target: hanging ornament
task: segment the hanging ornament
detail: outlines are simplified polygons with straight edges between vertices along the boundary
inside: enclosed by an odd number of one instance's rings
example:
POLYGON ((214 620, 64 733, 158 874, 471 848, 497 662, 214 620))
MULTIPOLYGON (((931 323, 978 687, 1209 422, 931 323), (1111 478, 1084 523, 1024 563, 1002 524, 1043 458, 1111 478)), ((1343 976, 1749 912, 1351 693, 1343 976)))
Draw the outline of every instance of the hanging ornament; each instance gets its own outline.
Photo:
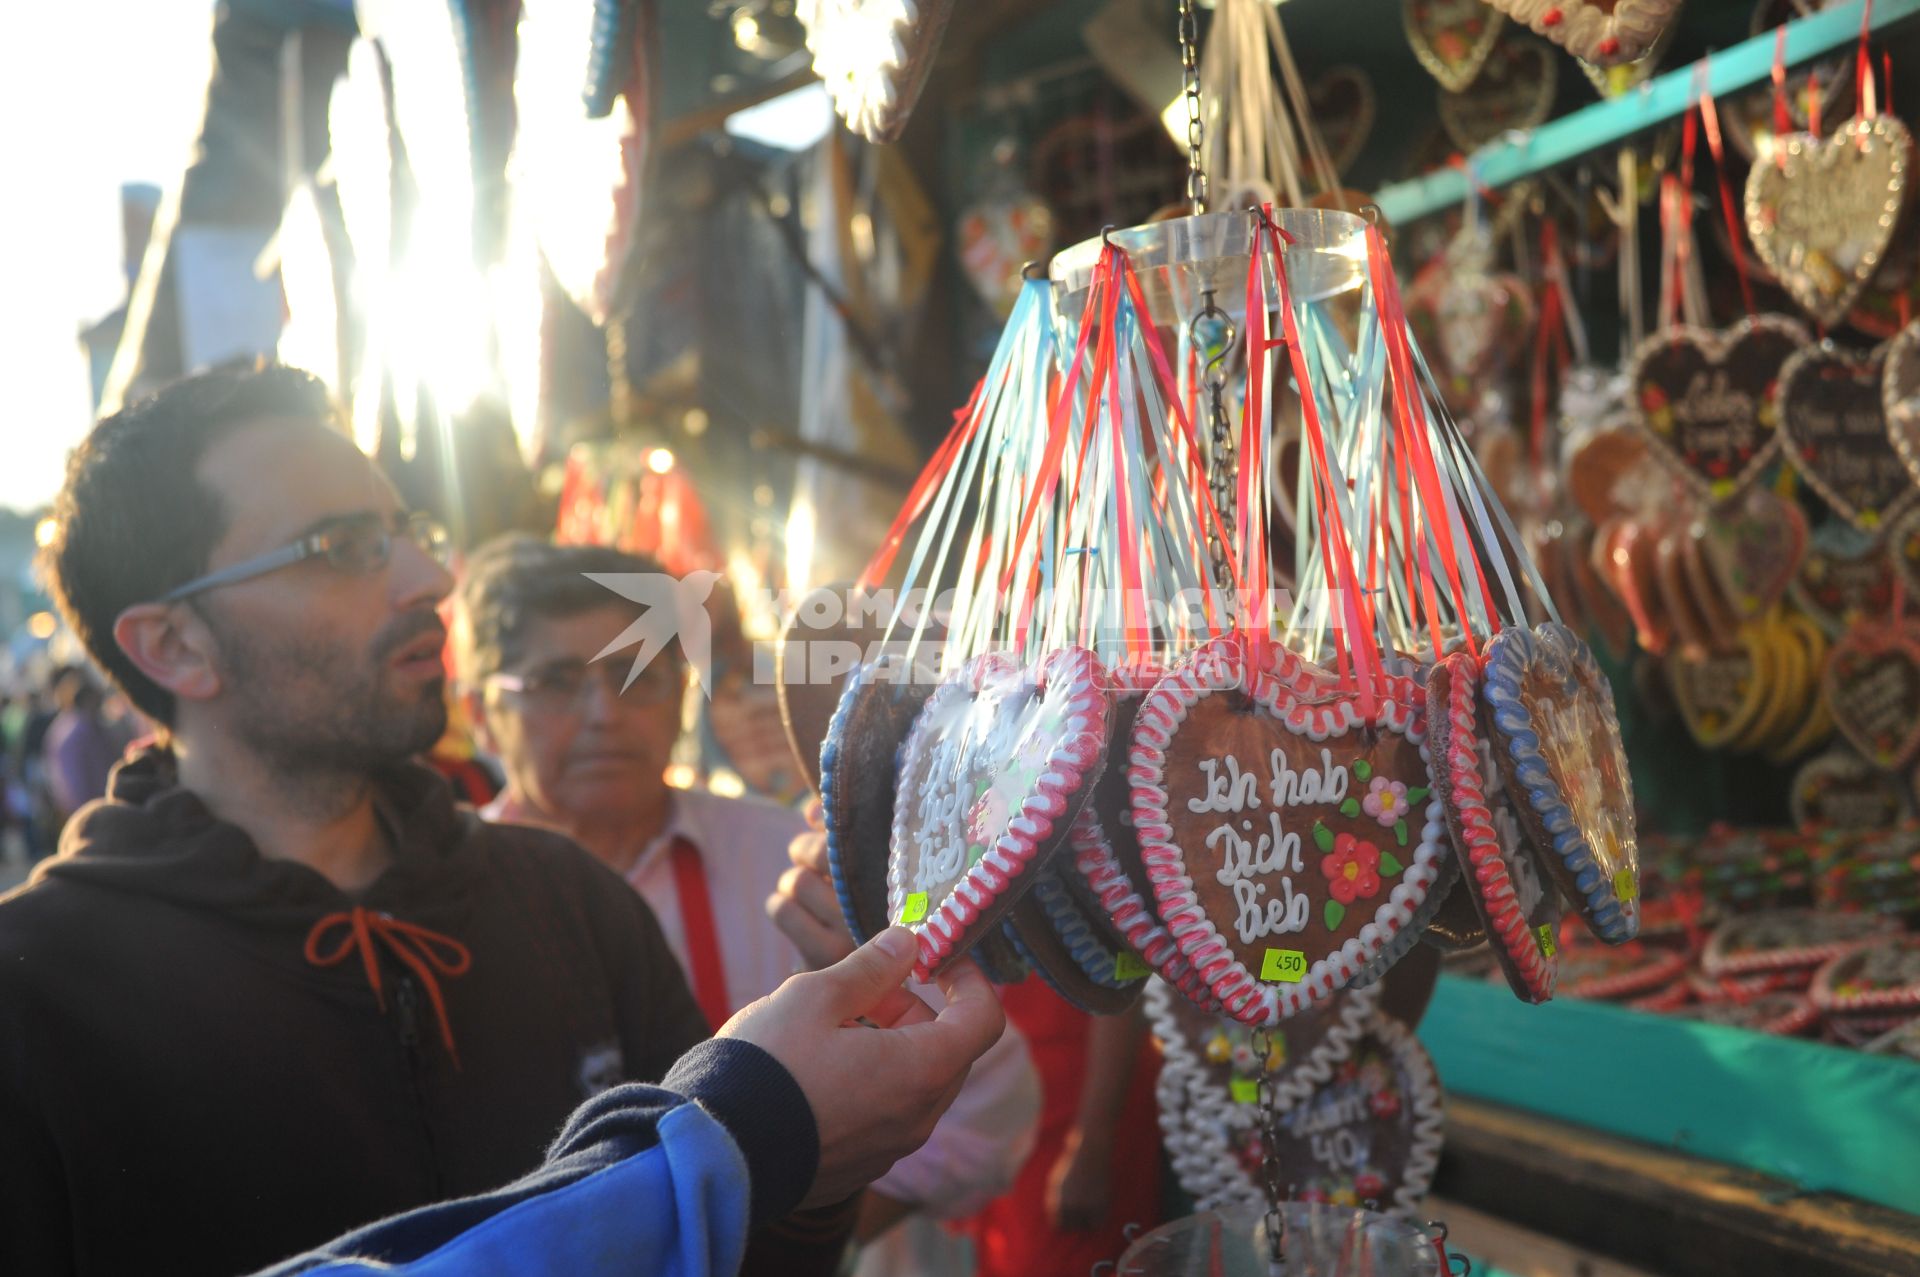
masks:
MULTIPOLYGON (((1735 96, 1723 106, 1733 141, 1749 161, 1770 160, 1777 137, 1795 132, 1814 132, 1814 120, 1824 121, 1828 129, 1845 120, 1844 102, 1852 90, 1853 58, 1841 54, 1818 59, 1789 72, 1784 64, 1784 44, 1777 46, 1773 83, 1735 96)), ((1779 31, 1788 22, 1831 7, 1839 0, 1758 0, 1749 25, 1749 36, 1759 37, 1769 31, 1779 31)))
POLYGON ((1004 317, 1008 315, 1021 292, 1021 269, 1028 263, 1044 258, 1052 246, 1054 233, 1053 214, 1044 201, 1030 192, 1006 191, 968 206, 960 215, 956 229, 959 256, 964 273, 978 295, 1004 317))
POLYGON ((1861 618, 1833 644, 1823 675, 1822 689, 1837 728, 1870 763, 1887 771, 1898 771, 1920 754, 1920 623, 1898 619, 1891 621, 1861 618))
POLYGON ((1881 399, 1889 437, 1915 484, 1920 484, 1920 320, 1908 325, 1884 347, 1881 399))
POLYGON ((1480 0, 1402 0, 1403 23, 1409 43, 1419 61, 1447 92, 1459 93, 1472 84, 1492 53, 1506 21, 1505 15, 1480 0))
POLYGON ((1583 61, 1604 68, 1634 61, 1653 48, 1679 11, 1681 0, 1488 0, 1498 8, 1570 52, 1583 61))
POLYGON ((1549 117, 1558 83, 1558 65, 1551 51, 1539 42, 1511 32, 1502 38, 1471 85, 1458 93, 1443 91, 1438 96, 1438 115, 1448 135, 1463 151, 1472 152, 1512 131, 1530 131, 1549 117))
POLYGON ((1887 346, 1864 352, 1847 351, 1828 343, 1796 352, 1782 367, 1778 383, 1779 428, 1786 445, 1786 454, 1810 484, 1840 516, 1862 531, 1873 532, 1895 518, 1920 495, 1890 438, 1880 387, 1887 346))
POLYGON ((1307 89, 1311 118, 1324 140, 1335 175, 1344 176, 1366 147, 1375 122, 1377 105, 1373 82, 1362 69, 1350 65, 1340 65, 1323 72, 1307 89))
POLYGON ((953 7, 953 0, 799 0, 796 15, 806 28, 806 45, 813 57, 813 67, 832 98, 837 113, 852 131, 872 143, 890 143, 900 136, 927 80, 953 7))
POLYGON ((1677 29, 1677 24, 1670 22, 1662 28, 1647 51, 1629 60, 1600 65, 1576 54, 1576 61, 1587 78, 1603 99, 1617 98, 1645 83, 1659 67, 1677 29))
POLYGON ((1803 560, 1788 591, 1794 604, 1832 637, 1844 633, 1857 615, 1883 616, 1891 612, 1895 578, 1884 537, 1863 533, 1843 522, 1825 524, 1810 535, 1803 560))

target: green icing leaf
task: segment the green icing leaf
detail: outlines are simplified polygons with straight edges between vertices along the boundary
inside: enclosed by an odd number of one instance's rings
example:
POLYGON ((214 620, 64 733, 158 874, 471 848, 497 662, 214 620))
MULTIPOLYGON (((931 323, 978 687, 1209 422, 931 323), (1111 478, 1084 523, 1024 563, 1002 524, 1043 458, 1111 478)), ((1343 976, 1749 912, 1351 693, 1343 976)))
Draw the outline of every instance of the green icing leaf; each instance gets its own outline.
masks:
POLYGON ((1323 822, 1316 821, 1313 834, 1316 846, 1323 852, 1331 852, 1335 840, 1333 835, 1323 822))
POLYGON ((1398 875, 1403 872, 1404 866, 1389 852, 1382 852, 1379 862, 1379 869, 1382 874, 1390 876, 1398 875))
POLYGON ((1328 899, 1325 903, 1323 911, 1325 926, 1330 930, 1337 929, 1343 920, 1346 912, 1345 907, 1336 900, 1328 899))
POLYGON ((1425 787, 1410 788, 1405 795, 1406 801, 1410 804, 1416 804, 1424 800, 1429 796, 1430 790, 1425 787))
POLYGON ((1355 778, 1364 783, 1371 779, 1374 770, 1366 759, 1356 759, 1351 767, 1355 778))
POLYGON ((1357 817, 1361 810, 1361 805, 1356 799, 1349 797, 1340 806, 1338 810, 1344 815, 1350 817, 1357 817))
POLYGON ((1406 823, 1403 819, 1395 823, 1394 830, 1399 845, 1404 846, 1408 843, 1408 836, 1406 823))

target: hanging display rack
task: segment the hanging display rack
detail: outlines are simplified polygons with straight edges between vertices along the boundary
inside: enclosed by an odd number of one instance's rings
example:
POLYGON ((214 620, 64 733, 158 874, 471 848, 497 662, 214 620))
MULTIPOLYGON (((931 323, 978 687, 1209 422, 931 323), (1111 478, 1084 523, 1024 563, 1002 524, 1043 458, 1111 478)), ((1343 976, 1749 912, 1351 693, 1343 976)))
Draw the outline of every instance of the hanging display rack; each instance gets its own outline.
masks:
MULTIPOLYGON (((1619 97, 1590 105, 1517 137, 1481 148, 1461 167, 1449 168, 1379 190, 1376 201, 1383 217, 1396 226, 1458 206, 1468 197, 1470 174, 1483 189, 1496 189, 1618 144, 1635 135, 1685 115, 1701 92, 1700 64, 1691 64, 1668 72, 1619 97)), ((1865 0, 1854 0, 1793 21, 1785 25, 1785 63, 1795 66, 1846 46, 1860 37, 1865 0)), ((1717 98, 1766 82, 1776 57, 1776 33, 1769 31, 1711 55, 1706 61, 1706 91, 1717 98)), ((1881 32, 1920 16, 1920 0, 1875 0, 1866 24, 1869 32, 1881 32)))

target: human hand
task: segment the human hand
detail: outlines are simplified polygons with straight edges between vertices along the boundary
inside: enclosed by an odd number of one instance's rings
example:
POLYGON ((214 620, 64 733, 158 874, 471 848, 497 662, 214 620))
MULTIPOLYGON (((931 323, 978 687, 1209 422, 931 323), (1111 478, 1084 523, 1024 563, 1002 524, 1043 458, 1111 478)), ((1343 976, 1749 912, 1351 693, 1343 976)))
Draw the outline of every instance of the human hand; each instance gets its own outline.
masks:
POLYGON ((772 1054, 797 1081, 813 1112, 820 1144, 819 1168, 803 1208, 840 1201, 877 1177, 924 1142, 965 1081, 970 1065, 998 1039, 1006 1023, 998 1000, 973 962, 959 962, 939 980, 947 1005, 936 1015, 924 1002, 901 987, 912 971, 917 949, 911 931, 892 927, 829 969, 794 976, 772 994, 739 1011, 718 1034, 751 1042, 772 1054))
POLYGON ((818 800, 809 804, 807 816, 814 829, 795 837, 788 848, 792 865, 780 878, 775 891, 764 904, 769 917, 796 947, 811 970, 831 966, 854 951, 855 946, 831 880, 818 800))
POLYGON ((1064 1232, 1094 1232, 1108 1214, 1111 1198, 1111 1150, 1086 1138, 1077 1129, 1070 1132, 1049 1173, 1045 1202, 1048 1215, 1057 1230, 1064 1232))

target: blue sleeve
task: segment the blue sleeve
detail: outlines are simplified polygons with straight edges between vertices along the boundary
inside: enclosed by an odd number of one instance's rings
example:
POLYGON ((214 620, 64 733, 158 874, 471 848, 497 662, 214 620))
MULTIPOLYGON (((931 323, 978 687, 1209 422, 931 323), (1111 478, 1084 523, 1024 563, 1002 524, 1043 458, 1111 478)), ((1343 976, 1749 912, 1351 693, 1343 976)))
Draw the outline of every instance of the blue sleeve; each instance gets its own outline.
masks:
POLYGON ((737 1040, 716 1038, 689 1051, 658 1087, 626 1085, 601 1094, 576 1111, 538 1170, 493 1193, 418 1209, 371 1226, 270 1270, 260 1277, 448 1277, 484 1274, 505 1277, 723 1277, 739 1268, 749 1228, 793 1210, 810 1186, 818 1164, 818 1139, 810 1108, 793 1077, 762 1049, 737 1040))

